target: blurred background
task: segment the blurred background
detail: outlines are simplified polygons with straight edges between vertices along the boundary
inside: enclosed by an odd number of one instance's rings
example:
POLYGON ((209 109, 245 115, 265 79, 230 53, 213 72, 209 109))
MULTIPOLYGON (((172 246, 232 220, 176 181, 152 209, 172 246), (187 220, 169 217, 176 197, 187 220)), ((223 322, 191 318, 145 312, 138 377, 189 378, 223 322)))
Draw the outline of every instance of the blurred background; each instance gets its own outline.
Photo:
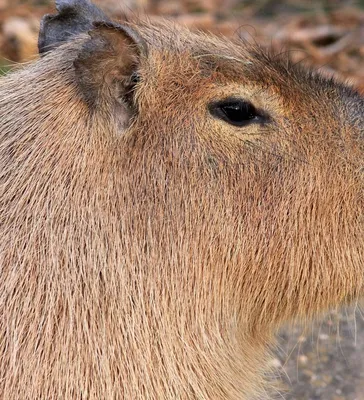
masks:
MULTIPOLYGON (((335 76, 350 83, 364 92, 364 0, 327 0, 315 1, 293 0, 93 0, 115 19, 123 19, 128 13, 147 14, 155 18, 169 18, 196 29, 257 42, 263 46, 272 47, 278 52, 288 52, 293 61, 304 63, 326 74, 335 76)), ((280 334, 276 356, 271 363, 276 366, 283 381, 282 394, 277 394, 277 398, 284 398, 288 400, 364 400, 364 318, 358 306, 347 309, 333 311, 306 329, 297 326, 284 328, 280 334)), ((52 0, 0 0, 0 76, 37 57, 37 37, 41 15, 56 12, 52 0)))

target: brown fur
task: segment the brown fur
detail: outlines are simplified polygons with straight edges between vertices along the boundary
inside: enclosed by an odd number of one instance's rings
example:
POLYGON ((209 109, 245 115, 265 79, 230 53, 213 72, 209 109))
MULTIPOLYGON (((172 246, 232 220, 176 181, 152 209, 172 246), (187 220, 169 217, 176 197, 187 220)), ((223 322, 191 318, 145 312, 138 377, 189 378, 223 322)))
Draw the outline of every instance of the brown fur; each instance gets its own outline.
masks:
POLYGON ((57 49, 31 66, 0 80, 0 229, 1 235, 0 250, 0 398, 8 399, 262 399, 270 396, 266 384, 268 347, 282 321, 310 317, 327 308, 357 299, 363 290, 363 100, 351 89, 303 70, 247 44, 192 33, 168 23, 153 25, 140 22, 133 26, 146 41, 149 51, 141 56, 138 68, 141 78, 134 97, 137 111, 131 125, 122 131, 113 105, 106 101, 94 107, 85 102, 75 78, 73 62, 87 39, 87 34, 57 49), (232 95, 243 97, 272 116, 269 124, 236 128, 208 114, 207 103, 232 95))

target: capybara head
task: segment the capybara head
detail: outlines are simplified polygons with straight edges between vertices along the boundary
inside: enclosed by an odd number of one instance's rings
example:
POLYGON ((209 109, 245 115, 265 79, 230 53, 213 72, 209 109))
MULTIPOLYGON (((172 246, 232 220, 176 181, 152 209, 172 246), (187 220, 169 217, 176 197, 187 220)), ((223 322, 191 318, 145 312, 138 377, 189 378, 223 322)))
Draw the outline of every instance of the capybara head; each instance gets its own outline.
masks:
POLYGON ((0 227, 1 237, 0 248, 0 398, 9 399, 248 399, 270 397, 264 384, 269 345, 276 330, 287 320, 312 317, 330 307, 355 300, 363 293, 363 175, 364 135, 363 98, 352 89, 249 44, 192 32, 171 23, 134 20, 121 24, 113 22, 87 0, 59 0, 57 14, 43 17, 39 41, 41 60, 0 80, 0 227))

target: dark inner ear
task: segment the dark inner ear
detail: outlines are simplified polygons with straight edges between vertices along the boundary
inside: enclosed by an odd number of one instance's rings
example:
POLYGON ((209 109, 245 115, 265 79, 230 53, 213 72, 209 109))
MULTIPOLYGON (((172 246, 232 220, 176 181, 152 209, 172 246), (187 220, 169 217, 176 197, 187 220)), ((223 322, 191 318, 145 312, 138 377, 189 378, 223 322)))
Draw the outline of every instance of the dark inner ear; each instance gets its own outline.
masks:
POLYGON ((39 53, 42 55, 47 52, 70 40, 77 35, 88 31, 93 28, 93 23, 97 21, 110 22, 109 18, 98 8, 88 0, 57 0, 56 3, 58 14, 52 15, 45 15, 41 21, 38 43, 39 53))
POLYGON ((117 108, 116 112, 130 117, 135 111, 133 96, 133 91, 138 79, 138 70, 140 63, 140 57, 145 51, 145 47, 142 40, 137 33, 133 31, 130 27, 111 23, 95 23, 94 29, 89 32, 90 38, 84 43, 74 64, 77 82, 83 97, 90 107, 106 106, 106 104, 113 105, 117 108))

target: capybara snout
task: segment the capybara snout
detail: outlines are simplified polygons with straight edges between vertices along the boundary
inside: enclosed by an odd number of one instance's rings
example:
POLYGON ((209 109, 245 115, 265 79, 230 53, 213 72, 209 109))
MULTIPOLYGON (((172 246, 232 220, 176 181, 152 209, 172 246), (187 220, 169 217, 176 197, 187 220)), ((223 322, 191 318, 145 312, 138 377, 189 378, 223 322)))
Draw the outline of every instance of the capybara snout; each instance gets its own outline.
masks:
POLYGON ((269 349, 276 331, 284 321, 315 316, 328 308, 354 301, 363 294, 364 273, 363 234, 363 98, 354 90, 250 44, 188 31, 169 22, 132 20, 126 23, 113 22, 87 0, 58 0, 58 14, 43 17, 39 42, 41 60, 0 80, 0 316, 0 397, 6 399, 270 399, 267 372, 269 349))

